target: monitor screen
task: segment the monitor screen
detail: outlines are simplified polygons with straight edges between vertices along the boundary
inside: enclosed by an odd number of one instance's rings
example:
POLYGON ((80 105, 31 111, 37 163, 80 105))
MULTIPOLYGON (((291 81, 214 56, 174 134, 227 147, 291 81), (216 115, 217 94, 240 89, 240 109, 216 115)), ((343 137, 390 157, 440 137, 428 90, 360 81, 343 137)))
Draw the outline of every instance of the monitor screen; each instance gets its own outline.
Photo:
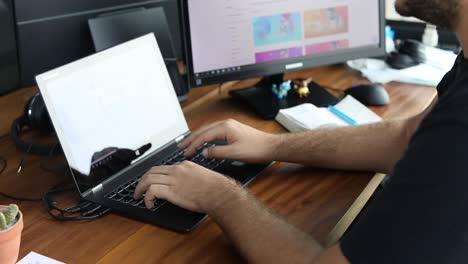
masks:
POLYGON ((172 37, 165 13, 164 9, 160 7, 158 8, 142 9, 126 12, 119 12, 116 14, 110 14, 91 19, 89 21, 90 30, 95 48, 98 52, 115 46, 153 32, 157 39, 162 54, 165 59, 177 59, 172 37))
POLYGON ((125 12, 136 9, 143 8, 148 9, 158 7, 164 7, 171 31, 178 57, 183 57, 182 50, 178 5, 176 0, 80 0, 76 1, 70 0, 14 0, 18 45, 19 63, 21 75, 21 86, 28 86, 35 85, 34 77, 38 74, 95 53, 88 23, 89 19, 116 12, 125 12))
POLYGON ((279 0, 275 1, 253 0, 183 0, 183 5, 186 45, 192 84, 197 86, 228 79, 251 77, 278 73, 286 71, 345 61, 354 58, 369 56, 383 55, 384 49, 383 33, 384 23, 384 2, 373 0, 279 0))

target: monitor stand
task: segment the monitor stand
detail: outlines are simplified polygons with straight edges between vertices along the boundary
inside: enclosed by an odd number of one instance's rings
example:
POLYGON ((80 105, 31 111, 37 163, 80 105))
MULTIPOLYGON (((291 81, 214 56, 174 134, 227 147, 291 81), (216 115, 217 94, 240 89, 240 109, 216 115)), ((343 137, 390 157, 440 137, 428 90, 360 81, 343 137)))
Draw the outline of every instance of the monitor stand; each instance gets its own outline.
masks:
POLYGON ((290 108, 305 103, 311 103, 318 107, 327 107, 330 105, 334 105, 339 102, 339 99, 332 95, 324 88, 312 81, 309 85, 310 95, 301 99, 293 89, 288 93, 287 97, 281 100, 272 92, 272 88, 273 84, 277 84, 279 86, 284 80, 284 74, 279 74, 266 77, 255 86, 239 90, 230 91, 230 95, 234 98, 239 100, 250 106, 257 115, 264 119, 271 120, 275 118, 280 109, 290 108))

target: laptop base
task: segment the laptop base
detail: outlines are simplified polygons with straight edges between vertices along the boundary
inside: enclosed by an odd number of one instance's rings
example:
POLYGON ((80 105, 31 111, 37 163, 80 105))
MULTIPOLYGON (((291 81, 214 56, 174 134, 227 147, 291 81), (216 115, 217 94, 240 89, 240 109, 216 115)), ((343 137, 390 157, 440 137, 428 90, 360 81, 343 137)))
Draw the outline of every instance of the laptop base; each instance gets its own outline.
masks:
MULTIPOLYGON (((83 196, 84 199, 111 208, 113 212, 149 223, 173 230, 179 232, 190 232, 205 219, 207 215, 190 211, 179 207, 170 203, 156 204, 157 210, 153 211, 143 207, 133 206, 110 199, 105 194, 109 193, 125 183, 120 179, 131 179, 135 178, 134 172, 128 175, 124 175, 119 176, 119 181, 112 181, 111 185, 102 187, 99 191, 92 192, 87 195, 83 196)), ((219 173, 234 179, 244 186, 248 184, 264 171, 272 163, 253 164, 249 164, 236 161, 227 161, 213 170, 219 173)), ((178 146, 172 145, 169 150, 159 154, 163 159, 167 157, 166 153, 176 150, 178 146)), ((138 175, 142 175, 146 171, 141 171, 138 175)), ((154 160, 160 160, 157 156, 154 160)))

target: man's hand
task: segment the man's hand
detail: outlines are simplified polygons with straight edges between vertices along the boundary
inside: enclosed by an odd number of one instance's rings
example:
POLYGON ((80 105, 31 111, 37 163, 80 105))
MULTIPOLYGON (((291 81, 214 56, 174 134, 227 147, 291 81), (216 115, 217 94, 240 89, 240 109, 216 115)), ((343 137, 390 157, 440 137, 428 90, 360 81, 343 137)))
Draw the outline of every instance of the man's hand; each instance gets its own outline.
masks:
POLYGON ((229 159, 250 162, 262 162, 274 160, 275 146, 279 143, 280 137, 260 131, 240 123, 234 120, 229 120, 215 123, 201 129, 193 133, 180 144, 178 148, 186 149, 186 156, 190 157, 195 154, 198 148, 207 142, 215 140, 223 140, 227 142, 227 146, 217 146, 209 148, 204 151, 203 155, 208 158, 229 159))
POLYGON ((137 200, 142 198, 143 194, 146 207, 149 209, 154 208, 154 199, 163 199, 183 208, 193 211, 205 213, 213 212, 220 206, 224 204, 231 199, 230 195, 242 189, 232 180, 222 175, 207 169, 189 161, 185 161, 177 165, 154 167, 143 176, 135 190, 134 198, 137 200))

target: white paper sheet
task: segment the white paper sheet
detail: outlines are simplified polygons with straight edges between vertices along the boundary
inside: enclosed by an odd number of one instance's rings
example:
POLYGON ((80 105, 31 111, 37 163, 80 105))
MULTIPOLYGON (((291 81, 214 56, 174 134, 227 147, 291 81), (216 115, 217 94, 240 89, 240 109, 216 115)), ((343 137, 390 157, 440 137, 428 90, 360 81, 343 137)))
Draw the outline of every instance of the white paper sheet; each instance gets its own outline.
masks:
POLYGON ((360 125, 362 125, 381 121, 383 119, 364 105, 358 101, 352 96, 348 95, 339 103, 334 107, 342 112, 356 121, 360 125))
MULTIPOLYGON (((281 110, 281 113, 289 120, 286 122, 291 122, 303 129, 300 130, 310 129, 314 129, 326 126, 335 125, 341 126, 345 126, 348 124, 333 114, 327 109, 323 108, 318 108, 311 104, 303 104, 298 106, 287 109, 281 110)), ((289 129, 290 125, 284 125, 289 129)))
POLYGON ((63 262, 61 262, 44 256, 34 252, 30 252, 30 253, 18 262, 16 263, 19 264, 66 264, 63 262))
POLYGON ((383 60, 373 59, 360 59, 347 62, 347 65, 351 68, 359 71, 372 82, 385 84, 392 81, 396 81, 406 83, 423 85, 436 86, 441 81, 444 76, 452 67, 456 59, 457 55, 451 52, 441 50, 433 48, 427 48, 428 59, 426 63, 405 69, 399 70, 390 68, 383 60))

